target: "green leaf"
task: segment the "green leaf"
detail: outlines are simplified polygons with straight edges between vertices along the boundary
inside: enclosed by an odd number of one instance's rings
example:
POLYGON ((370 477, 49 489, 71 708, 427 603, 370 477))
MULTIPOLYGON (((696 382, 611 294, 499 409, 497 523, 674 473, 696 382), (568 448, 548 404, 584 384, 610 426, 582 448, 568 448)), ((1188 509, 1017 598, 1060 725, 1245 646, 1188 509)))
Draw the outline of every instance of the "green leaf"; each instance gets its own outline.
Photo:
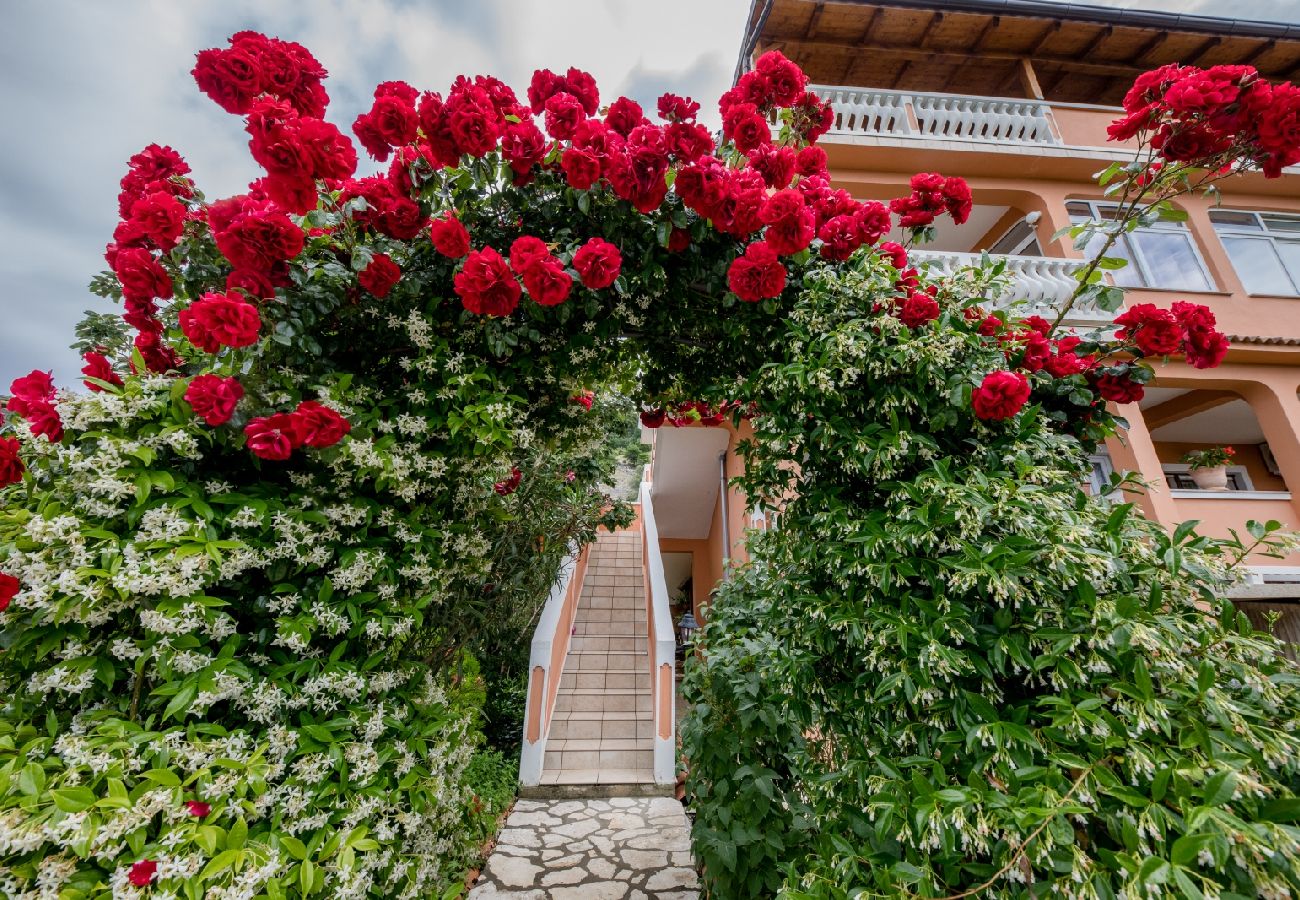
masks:
POLYGON ((227 849, 211 859, 201 872, 200 878, 205 881, 234 865, 240 855, 241 851, 234 849, 227 849))
POLYGON ((1225 770, 1208 779, 1203 789, 1203 801, 1208 806, 1219 806, 1231 799, 1235 791, 1237 779, 1237 773, 1233 770, 1225 770))
POLYGON ((61 811, 72 813, 79 812, 93 806, 99 797, 89 788, 82 786, 68 788, 59 788, 51 791, 51 796, 55 806, 61 811))

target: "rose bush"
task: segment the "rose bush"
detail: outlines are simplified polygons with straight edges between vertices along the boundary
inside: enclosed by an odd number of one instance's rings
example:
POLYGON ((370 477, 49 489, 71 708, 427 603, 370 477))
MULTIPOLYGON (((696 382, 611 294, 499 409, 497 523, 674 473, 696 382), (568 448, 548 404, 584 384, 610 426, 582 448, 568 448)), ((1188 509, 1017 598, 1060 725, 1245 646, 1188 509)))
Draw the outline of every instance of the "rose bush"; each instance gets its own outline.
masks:
MULTIPOLYGON (((834 118, 790 60, 770 52, 720 100, 725 139, 716 147, 691 100, 665 94, 655 122, 626 98, 602 107, 596 82, 581 70, 535 72, 523 101, 497 78, 459 77, 444 94, 386 81, 352 131, 385 173, 358 178, 352 142, 326 120, 325 68, 301 46, 245 31, 199 56, 193 74, 201 90, 245 123, 251 155, 267 172, 239 196, 208 201, 177 152, 153 144, 129 161, 98 293, 123 301, 121 320, 92 315, 80 328, 90 394, 71 393, 40 371, 14 383, 0 445, 0 565, 6 596, 0 664, 0 884, 7 896, 412 897, 452 892, 493 811, 475 798, 474 763, 484 671, 499 671, 497 649, 522 642, 563 554, 629 514, 596 490, 610 475, 604 444, 629 394, 654 402, 642 421, 678 426, 761 412, 764 433, 833 457, 801 471, 825 474, 845 503, 890 495, 877 509, 911 528, 930 527, 905 499, 938 490, 927 466, 946 463, 958 438, 1035 487, 1060 474, 1034 455, 1050 446, 1057 468, 1114 428, 1105 402, 1150 380, 1148 318, 1117 339, 1073 336, 991 306, 1001 285, 991 269, 932 284, 897 243, 874 244, 891 229, 891 209, 832 187, 817 140, 834 118), (800 385, 789 353, 827 343, 839 326, 809 313, 844 296, 853 320, 843 367, 800 385), (880 426, 906 407, 952 433, 890 444, 880 426), (888 410, 856 389, 861 376, 922 392, 888 410)), ((1066 538, 1124 561, 1132 531, 1096 533, 1099 511, 1062 487, 1054 505, 1025 509, 1027 540, 1066 538)), ((966 218, 971 196, 962 180, 926 172, 890 208, 921 238, 939 215, 966 218)), ((701 849, 720 892, 735 865, 714 831, 730 800, 698 745, 701 849)), ((1009 666, 996 635, 1012 588, 967 562, 950 576, 984 603, 974 669, 985 652, 1009 666)), ((788 518, 803 549, 894 533, 893 519, 846 531, 823 514, 821 485, 788 518)), ((1254 643, 1261 670, 1233 669, 1244 688, 1227 688, 1248 722, 1289 689, 1264 641, 1254 643)), ((995 559, 1021 560, 1025 543, 982 509, 943 526, 995 559)), ((1186 356, 1213 363, 1223 344, 1207 309, 1172 309, 1186 356)), ((832 571, 844 591, 918 578, 915 559, 863 576, 868 554, 832 571)), ((813 873, 838 865, 834 828, 825 829, 813 857, 787 857, 813 873)), ((972 486, 967 501, 1006 513, 1005 478, 972 486)), ((756 497, 790 467, 757 453, 751 478, 756 497)), ((762 554, 745 580, 760 611, 772 591, 762 554)), ((765 723, 796 743, 820 721, 797 717, 765 723)), ((718 686, 747 666, 718 638, 718 686)), ((1052 558, 1041 567, 1051 591, 1078 573, 1052 558)), ((1133 570, 1143 598, 1169 580, 1150 566, 1133 570)), ((745 885, 774 886, 762 856, 745 885)), ((907 650, 946 659, 940 638, 907 650)), ((1082 628, 1070 615, 1033 627, 1082 628)))

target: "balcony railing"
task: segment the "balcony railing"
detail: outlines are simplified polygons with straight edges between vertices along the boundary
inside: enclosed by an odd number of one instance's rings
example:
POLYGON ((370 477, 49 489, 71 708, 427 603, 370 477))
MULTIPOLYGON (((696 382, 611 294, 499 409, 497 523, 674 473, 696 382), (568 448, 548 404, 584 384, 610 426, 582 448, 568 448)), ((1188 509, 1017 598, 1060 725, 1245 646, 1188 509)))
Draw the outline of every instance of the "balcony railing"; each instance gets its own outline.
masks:
POLYGON ((1005 144, 1013 143, 1060 147, 1063 143, 1055 127, 1049 105, 1040 101, 829 86, 811 86, 810 90, 831 103, 836 114, 830 133, 835 135, 943 139, 1005 144))
MULTIPOLYGON (((994 260, 1005 260, 1009 283, 997 298, 990 298, 993 308, 1004 308, 1016 304, 1018 313, 1041 315, 1052 319, 1078 286, 1072 274, 1085 264, 1079 260, 1025 256, 994 256, 994 260)), ((981 255, 974 253, 915 250, 910 255, 913 261, 926 264, 930 275, 948 276, 981 263, 981 255)), ((1113 315, 1091 304, 1079 302, 1073 306, 1065 320, 1067 324, 1095 325, 1112 321, 1113 315)))

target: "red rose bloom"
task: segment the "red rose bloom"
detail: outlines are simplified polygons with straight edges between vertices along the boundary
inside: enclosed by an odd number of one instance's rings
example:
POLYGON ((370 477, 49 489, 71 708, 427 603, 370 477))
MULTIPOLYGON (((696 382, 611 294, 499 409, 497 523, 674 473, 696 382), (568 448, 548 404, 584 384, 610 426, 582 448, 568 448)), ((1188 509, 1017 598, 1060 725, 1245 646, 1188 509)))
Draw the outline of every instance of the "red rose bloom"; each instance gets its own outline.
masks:
POLYGON ((581 406, 586 410, 591 410, 594 400, 594 392, 589 390, 585 390, 577 394, 570 397, 570 402, 581 406))
POLYGON ((667 412, 661 408, 656 410, 645 410, 640 413, 640 421, 643 426, 647 428, 654 429, 661 427, 664 423, 667 417, 667 412))
POLYGON ((1132 380, 1127 373, 1122 375, 1104 374, 1096 375, 1093 380, 1100 395, 1105 400, 1121 404, 1140 402, 1144 396, 1144 385, 1132 380))
POLYGON ((593 150, 576 147, 570 147, 564 151, 561 160, 561 165, 571 187, 578 190, 587 190, 601 177, 601 166, 600 159, 593 150))
POLYGON ((305 242, 303 231, 284 213, 271 211, 240 214, 224 229, 213 228, 217 248, 236 269, 247 269, 255 271, 269 271, 278 262, 291 259, 300 254, 305 242))
POLYGON ((646 122, 642 107, 634 101, 625 97, 619 97, 609 107, 604 122, 617 133, 626 137, 633 129, 646 122))
POLYGON ((515 492, 521 482, 522 476, 521 470, 517 467, 512 467, 511 474, 507 479, 494 483, 494 491, 501 496, 507 496, 515 492))
POLYGON ((674 227, 670 233, 667 248, 671 253, 680 253, 687 249, 691 243, 691 237, 689 231, 685 229, 674 227))
POLYGON ((194 378, 187 388, 184 398, 194 411, 195 415, 204 420, 207 425, 215 427, 224 424, 230 420, 238 403, 244 395, 244 389, 235 377, 223 378, 213 374, 202 374, 194 378))
POLYGON ((297 434, 299 443, 319 449, 335 445, 350 432, 351 425, 343 416, 336 411, 316 401, 302 401, 292 415, 297 421, 298 430, 297 434))
POLYGON ((1114 319, 1116 325, 1122 326, 1115 334, 1120 341, 1133 341, 1144 356, 1164 356, 1178 352, 1182 343, 1183 331, 1172 312, 1158 308, 1152 304, 1136 304, 1114 319))
POLYGON ((196 818, 205 818, 211 813, 211 805, 205 802, 190 800, 192 801, 186 801, 185 806, 190 815, 196 818))
POLYGON ((818 237, 823 242, 820 252, 824 258, 835 261, 847 260, 861 244, 860 231, 856 217, 850 215, 836 215, 825 222, 818 231, 818 237))
POLYGON ((469 251, 470 247, 469 235, 461 221, 449 212, 441 218, 434 220, 430 226, 430 237, 435 248, 440 254, 455 259, 463 258, 469 251))
POLYGON ((12 600, 21 589, 21 585, 18 579, 6 573, 0 572, 0 611, 7 610, 12 600))
POLYGON ((910 328, 918 328, 938 318, 941 311, 936 300, 928 294, 923 292, 912 292, 903 303, 899 312, 899 317, 903 324, 910 328))
POLYGON ((34 370, 27 375, 13 380, 10 387, 10 397, 7 408, 18 415, 28 418, 41 407, 49 405, 53 402, 56 392, 51 373, 34 370))
POLYGON ((548 146, 545 137, 530 118, 520 122, 506 124, 501 142, 501 152, 516 176, 516 183, 546 157, 548 146))
POLYGON ((1026 377, 1018 373, 1000 370, 985 375, 981 385, 972 391, 972 408, 977 418, 984 420, 1001 420, 1009 418, 1018 413, 1030 396, 1030 386, 1026 377))
POLYGON ((804 199, 798 191, 788 189, 778 191, 767 198, 759 210, 759 219, 769 226, 763 238, 778 255, 792 255, 801 251, 808 246, 815 235, 815 212, 805 205, 804 199))
POLYGON ((546 256, 532 261, 524 270, 522 274, 523 285, 533 300, 543 306, 555 306, 564 302, 571 291, 572 279, 558 259, 548 253, 546 256))
POLYGON ((600 238, 593 237, 577 250, 572 261, 584 285, 593 290, 606 288, 613 284, 620 274, 622 261, 621 254, 616 246, 600 238))
POLYGON ((776 253, 766 242, 759 241, 750 244, 743 255, 733 260, 728 271, 728 287, 744 302, 757 302, 762 299, 777 297, 784 290, 787 274, 776 253))
POLYGON ((740 152, 748 154, 766 145, 771 143, 771 126, 753 103, 742 103, 731 107, 723 118, 724 136, 733 141, 740 152))
POLYGON ((301 420, 291 414, 281 413, 266 417, 255 418, 245 426, 246 446, 255 456, 266 460, 281 461, 288 459, 294 449, 302 445, 303 441, 301 420))
POLYGON ((823 148, 816 146, 808 146, 799 151, 796 160, 796 170, 799 175, 804 176, 824 175, 827 170, 827 154, 823 148))
MULTIPOLYGON (((88 378, 94 378, 118 387, 123 387, 123 381, 112 369, 109 361, 104 355, 96 352, 87 352, 82 356, 85 363, 81 371, 88 378)), ((100 392, 104 390, 101 386, 89 381, 84 381, 85 386, 93 392, 100 392)))
POLYGON ((130 222, 161 249, 165 252, 170 252, 175 246, 183 230, 186 214, 186 207, 169 192, 160 190, 149 194, 135 201, 131 208, 130 222))
POLYGON ((153 881, 158 867, 156 861, 145 859, 136 862, 131 867, 128 874, 128 879, 132 885, 139 887, 146 887, 153 881))
POLYGON ((454 286, 466 309, 475 314, 504 316, 509 315, 517 308, 522 291, 520 285, 505 259, 493 248, 486 246, 483 250, 470 252, 460 272, 455 275, 454 286))
POLYGON ((25 468, 19 454, 20 446, 18 439, 0 437, 0 487, 21 482, 25 468))
POLYGON ((173 296, 172 282, 166 271, 148 251, 140 248, 128 248, 117 251, 111 263, 114 272, 122 286, 123 295, 126 300, 145 301, 156 299, 167 299, 173 296))
POLYGON ((255 344, 262 323, 257 307, 241 298, 209 292, 179 313, 180 326, 187 339, 198 348, 208 353, 216 353, 223 347, 243 347, 255 344))
POLYGON ((512 243, 509 254, 510 265, 516 273, 521 275, 534 261, 547 258, 551 255, 548 245, 538 237, 530 235, 522 235, 512 243))
POLYGON ((362 287, 378 298, 386 297, 401 278, 401 268, 386 254, 376 254, 366 268, 359 273, 358 280, 362 287))

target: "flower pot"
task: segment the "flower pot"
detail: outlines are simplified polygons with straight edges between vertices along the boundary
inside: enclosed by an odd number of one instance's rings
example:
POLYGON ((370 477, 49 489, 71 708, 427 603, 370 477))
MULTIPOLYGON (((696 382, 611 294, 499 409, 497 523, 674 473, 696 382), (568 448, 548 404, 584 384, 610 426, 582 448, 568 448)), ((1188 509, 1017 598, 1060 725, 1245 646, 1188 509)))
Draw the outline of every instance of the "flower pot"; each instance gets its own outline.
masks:
POLYGON ((1226 464, 1214 467, 1193 469, 1189 474, 1199 489, 1210 491, 1228 491, 1228 477, 1226 464))

